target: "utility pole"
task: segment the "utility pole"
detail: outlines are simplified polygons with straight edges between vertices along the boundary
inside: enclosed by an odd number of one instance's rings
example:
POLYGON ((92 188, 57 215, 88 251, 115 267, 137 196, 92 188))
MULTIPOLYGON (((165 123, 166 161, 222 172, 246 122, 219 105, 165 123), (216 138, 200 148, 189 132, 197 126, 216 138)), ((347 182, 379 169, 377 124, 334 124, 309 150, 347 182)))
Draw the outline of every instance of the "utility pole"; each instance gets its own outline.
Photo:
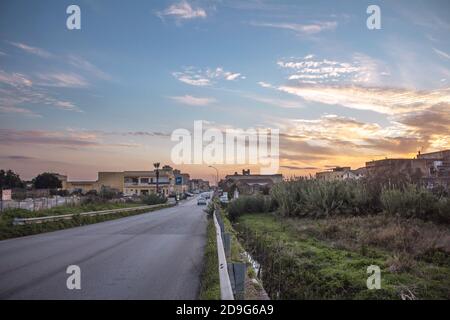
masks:
POLYGON ((160 164, 161 163, 157 162, 153 164, 155 169, 156 177, 156 192, 159 196, 159 170, 160 164))
POLYGON ((3 212, 3 188, 1 185, 0 190, 0 212, 3 212))

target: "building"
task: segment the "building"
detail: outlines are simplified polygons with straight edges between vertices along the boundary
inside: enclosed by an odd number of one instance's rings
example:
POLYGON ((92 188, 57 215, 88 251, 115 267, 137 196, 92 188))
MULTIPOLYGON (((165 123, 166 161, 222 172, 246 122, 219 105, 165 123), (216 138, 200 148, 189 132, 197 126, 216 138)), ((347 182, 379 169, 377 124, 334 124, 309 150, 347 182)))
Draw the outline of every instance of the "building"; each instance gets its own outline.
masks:
POLYGON ((367 176, 375 177, 377 176, 392 177, 404 176, 414 181, 421 181, 429 187, 433 187, 439 185, 446 187, 450 187, 450 150, 427 153, 418 153, 415 159, 403 159, 405 158, 375 160, 366 163, 367 176))
POLYGON ((353 179, 355 180, 361 178, 363 175, 361 168, 356 170, 351 170, 351 167, 336 167, 326 171, 316 173, 316 179, 323 180, 342 180, 353 179))
POLYGON ((265 175, 255 174, 251 174, 249 169, 247 170, 242 170, 242 174, 238 174, 236 171, 233 175, 227 175, 224 179, 219 182, 219 186, 224 192, 234 193, 237 189, 239 194, 251 194, 259 192, 268 192, 273 185, 283 181, 283 177, 282 174, 265 175))
POLYGON ((191 179, 189 182, 189 189, 190 191, 194 191, 198 190, 202 192, 205 191, 209 191, 210 189, 210 182, 202 179, 191 179))
MULTIPOLYGON (((143 195, 157 192, 157 181, 156 170, 151 171, 134 171, 112 172, 99 172, 97 181, 68 181, 66 177, 61 177, 63 188, 71 192, 76 191, 86 193, 92 190, 99 192, 103 188, 107 188, 116 190, 126 196, 137 195, 143 195)), ((189 185, 189 175, 182 173, 178 170, 174 170, 169 166, 165 166, 159 169, 158 188, 159 192, 167 196, 172 195, 178 192, 186 192, 189 185)))
POLYGON ((189 191, 189 187, 190 175, 186 173, 181 173, 180 170, 173 170, 174 175, 175 179, 175 192, 179 194, 182 193, 188 192, 189 191))

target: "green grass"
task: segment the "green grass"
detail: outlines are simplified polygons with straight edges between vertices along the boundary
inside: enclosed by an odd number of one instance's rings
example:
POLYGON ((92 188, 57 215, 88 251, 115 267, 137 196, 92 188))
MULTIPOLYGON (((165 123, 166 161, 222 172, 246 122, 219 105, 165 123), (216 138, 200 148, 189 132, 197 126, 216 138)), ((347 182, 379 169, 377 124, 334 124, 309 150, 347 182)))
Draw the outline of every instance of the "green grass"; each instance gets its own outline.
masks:
POLYGON ((97 211, 115 209, 127 208, 132 207, 143 206, 146 204, 140 203, 108 203, 93 203, 78 205, 66 205, 54 207, 50 209, 47 209, 35 211, 30 211, 23 209, 8 209, 3 211, 0 217, 12 217, 25 218, 40 217, 58 215, 73 214, 93 211, 97 211))
POLYGON ((13 225, 13 220, 15 217, 26 218, 70 214, 77 214, 85 212, 124 208, 142 206, 142 204, 132 204, 122 203, 118 204, 104 203, 91 204, 78 206, 63 206, 50 209, 32 212, 22 209, 13 209, 5 210, 0 216, 0 240, 48 232, 75 227, 85 225, 111 220, 157 210, 169 206, 163 205, 148 209, 139 209, 131 211, 97 216, 83 216, 77 215, 69 220, 65 220, 41 223, 39 224, 13 225))
POLYGON ((416 262, 413 270, 400 272, 391 272, 388 263, 391 256, 381 250, 367 250, 364 255, 360 252, 335 247, 330 243, 302 235, 298 228, 294 228, 288 220, 264 212, 264 214, 250 214, 241 216, 234 226, 245 247, 263 266, 263 281, 264 287, 272 299, 398 299, 403 295, 412 293, 417 299, 450 299, 450 266, 441 266, 421 261, 416 262), (368 290, 366 286, 367 275, 366 270, 369 265, 378 265, 382 271, 382 284, 380 290, 368 290))
POLYGON ((207 233, 207 241, 205 249, 204 260, 204 264, 202 273, 201 278, 201 285, 199 297, 200 300, 220 300, 220 287, 219 272, 216 237, 216 233, 213 219, 210 217, 208 218, 207 233))

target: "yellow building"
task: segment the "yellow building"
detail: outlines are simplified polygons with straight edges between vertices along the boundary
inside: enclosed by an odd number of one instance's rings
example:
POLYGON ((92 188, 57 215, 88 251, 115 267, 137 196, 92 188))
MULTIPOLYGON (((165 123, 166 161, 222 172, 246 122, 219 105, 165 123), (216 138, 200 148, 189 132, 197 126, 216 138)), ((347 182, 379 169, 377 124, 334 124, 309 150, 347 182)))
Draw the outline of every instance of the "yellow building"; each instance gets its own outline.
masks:
MULTIPOLYGON (((156 171, 125 171, 121 172, 99 172, 97 181, 68 181, 66 176, 60 176, 62 183, 64 189, 71 192, 76 191, 80 191, 86 193, 92 190, 99 192, 103 188, 107 188, 114 189, 122 193, 126 196, 156 193, 157 185, 156 171)), ((178 192, 186 192, 188 183, 189 175, 185 174, 181 174, 178 170, 174 170, 169 166, 164 166, 159 172, 158 186, 159 192, 167 196, 178 192), (181 180, 175 178, 176 175, 182 177, 181 180)))

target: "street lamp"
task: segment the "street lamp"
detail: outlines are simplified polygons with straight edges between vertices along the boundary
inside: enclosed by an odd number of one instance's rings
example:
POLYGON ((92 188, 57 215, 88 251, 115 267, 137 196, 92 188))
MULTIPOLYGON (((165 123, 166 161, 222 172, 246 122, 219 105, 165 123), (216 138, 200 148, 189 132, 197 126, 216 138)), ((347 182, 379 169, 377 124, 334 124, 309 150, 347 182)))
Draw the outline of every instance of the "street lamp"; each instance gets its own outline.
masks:
POLYGON ((153 164, 155 169, 156 175, 156 194, 160 195, 159 194, 159 170, 160 164, 161 163, 157 162, 153 164))
POLYGON ((216 182, 218 188, 219 176, 219 172, 217 168, 213 166, 211 166, 211 165, 207 167, 212 168, 216 170, 216 182))

